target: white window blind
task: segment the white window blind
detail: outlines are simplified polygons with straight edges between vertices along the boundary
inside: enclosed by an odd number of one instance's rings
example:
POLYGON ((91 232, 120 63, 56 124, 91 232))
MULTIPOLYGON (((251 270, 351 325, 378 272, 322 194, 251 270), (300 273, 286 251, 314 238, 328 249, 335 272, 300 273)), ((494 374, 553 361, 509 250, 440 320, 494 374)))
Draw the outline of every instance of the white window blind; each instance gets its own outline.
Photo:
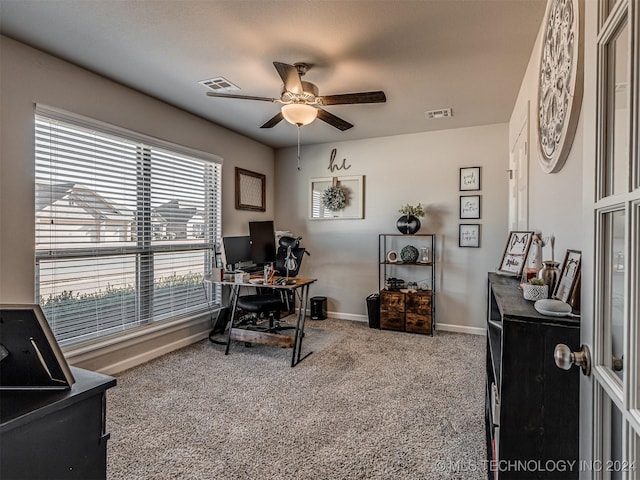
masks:
POLYGON ((153 322, 202 312, 218 300, 219 291, 213 290, 202 280, 215 261, 215 249, 220 240, 221 222, 221 163, 214 158, 120 129, 38 106, 35 117, 36 159, 36 296, 59 342, 66 345, 95 338, 153 322))

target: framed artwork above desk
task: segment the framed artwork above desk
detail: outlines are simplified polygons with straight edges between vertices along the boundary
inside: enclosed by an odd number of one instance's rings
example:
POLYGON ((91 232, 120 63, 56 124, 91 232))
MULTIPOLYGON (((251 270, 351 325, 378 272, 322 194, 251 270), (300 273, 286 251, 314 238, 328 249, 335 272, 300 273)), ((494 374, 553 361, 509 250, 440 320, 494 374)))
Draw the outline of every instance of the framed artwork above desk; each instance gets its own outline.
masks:
POLYGON ((236 167, 235 170, 235 209, 240 210, 260 211, 262 212, 266 211, 266 175, 236 167))

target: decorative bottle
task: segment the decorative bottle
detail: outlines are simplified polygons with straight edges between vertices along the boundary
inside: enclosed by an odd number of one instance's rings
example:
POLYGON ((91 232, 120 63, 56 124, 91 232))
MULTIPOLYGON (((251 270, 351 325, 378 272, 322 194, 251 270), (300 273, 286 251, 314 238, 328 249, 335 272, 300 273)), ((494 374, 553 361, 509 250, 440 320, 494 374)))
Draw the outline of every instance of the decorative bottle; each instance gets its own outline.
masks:
POLYGON ((559 268, 559 262, 548 260, 543 262, 543 267, 538 273, 538 277, 544 280, 545 285, 548 285, 548 298, 551 298, 555 289, 555 286, 560 274, 559 268))

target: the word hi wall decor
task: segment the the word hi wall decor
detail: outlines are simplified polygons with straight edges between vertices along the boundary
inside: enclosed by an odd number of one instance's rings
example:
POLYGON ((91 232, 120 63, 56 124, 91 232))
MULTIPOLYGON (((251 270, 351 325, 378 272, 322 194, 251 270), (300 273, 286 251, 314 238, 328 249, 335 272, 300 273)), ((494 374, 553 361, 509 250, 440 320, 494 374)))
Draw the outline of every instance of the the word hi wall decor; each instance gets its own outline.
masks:
POLYGON ((337 149, 335 148, 331 151, 328 171, 329 169, 332 173, 333 172, 337 170, 346 170, 352 167, 350 166, 352 165, 346 165, 346 158, 343 158, 342 163, 339 165, 335 164, 335 160, 337 153, 337 149))

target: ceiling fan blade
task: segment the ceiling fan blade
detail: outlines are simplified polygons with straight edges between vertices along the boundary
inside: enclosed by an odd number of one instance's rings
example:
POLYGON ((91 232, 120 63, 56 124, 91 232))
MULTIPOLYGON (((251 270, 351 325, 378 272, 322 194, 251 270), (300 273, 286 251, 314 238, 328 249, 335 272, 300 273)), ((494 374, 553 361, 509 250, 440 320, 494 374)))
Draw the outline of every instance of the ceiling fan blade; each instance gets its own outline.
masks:
POLYGON ((273 102, 277 100, 273 98, 263 97, 251 96, 232 94, 223 94, 212 92, 206 92, 207 96, 215 97, 228 98, 240 99, 255 100, 273 102))
POLYGON ((260 128, 271 128, 278 124, 279 122, 283 120, 283 116, 281 112, 277 114, 262 125, 261 126, 260 128))
POLYGON ((346 121, 318 107, 317 118, 342 131, 348 130, 354 126, 346 121))
POLYGON ((297 68, 294 66, 279 62, 272 62, 282 80, 285 88, 288 91, 297 94, 303 94, 303 89, 299 74, 297 68))
POLYGON ((373 103, 386 103, 386 97, 384 91, 373 91, 371 92, 349 93, 345 94, 322 96, 322 105, 358 104, 373 103))

